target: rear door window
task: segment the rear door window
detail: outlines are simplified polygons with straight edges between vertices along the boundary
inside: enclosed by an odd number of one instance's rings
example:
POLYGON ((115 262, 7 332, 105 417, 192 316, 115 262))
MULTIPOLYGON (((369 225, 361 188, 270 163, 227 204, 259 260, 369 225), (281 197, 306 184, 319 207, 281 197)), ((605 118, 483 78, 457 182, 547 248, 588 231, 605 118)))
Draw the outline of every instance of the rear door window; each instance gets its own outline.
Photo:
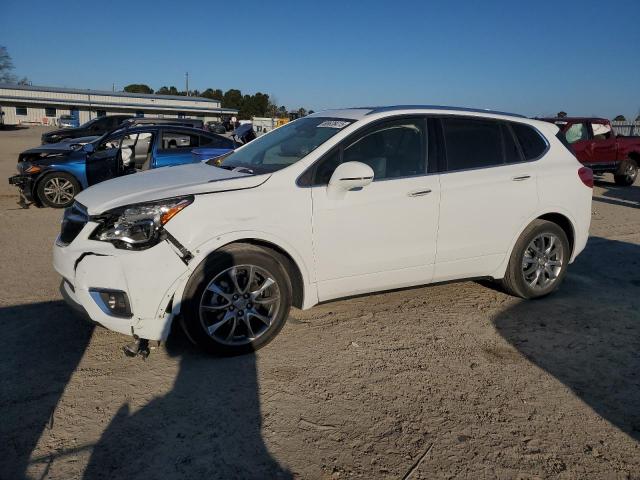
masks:
POLYGON ((442 118, 441 122, 443 130, 447 164, 447 171, 452 171, 488 167, 504 164, 503 141, 502 142, 501 122, 489 120, 465 118, 442 118))
POLYGON ((607 140, 612 138, 612 130, 610 125, 601 123, 592 123, 591 126, 594 140, 607 140))
POLYGON ((200 136, 200 147, 217 148, 226 148, 233 149, 234 145, 232 140, 222 137, 212 137, 200 136))
POLYGON ((181 150, 189 150, 200 146, 200 136, 198 135, 188 133, 179 131, 164 130, 162 134, 161 148, 168 151, 181 150))

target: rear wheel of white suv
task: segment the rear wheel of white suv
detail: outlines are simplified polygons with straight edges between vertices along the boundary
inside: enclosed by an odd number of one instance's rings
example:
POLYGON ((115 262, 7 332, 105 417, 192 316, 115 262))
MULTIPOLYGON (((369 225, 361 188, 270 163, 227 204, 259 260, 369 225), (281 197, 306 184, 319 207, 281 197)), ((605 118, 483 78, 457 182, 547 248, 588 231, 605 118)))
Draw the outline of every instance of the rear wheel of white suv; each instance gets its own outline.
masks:
POLYGON ((567 267, 571 254, 568 239, 563 229, 556 224, 545 220, 535 220, 524 231, 514 246, 505 275, 501 283, 506 292, 512 295, 528 299, 541 297, 549 294, 557 289, 566 275, 567 267))
POLYGON ((242 354, 257 350, 272 340, 285 324, 292 303, 292 286, 285 269, 270 251, 250 244, 237 244, 225 247, 214 253, 198 267, 190 279, 184 294, 182 311, 187 334, 201 347, 213 354, 227 356, 242 354))

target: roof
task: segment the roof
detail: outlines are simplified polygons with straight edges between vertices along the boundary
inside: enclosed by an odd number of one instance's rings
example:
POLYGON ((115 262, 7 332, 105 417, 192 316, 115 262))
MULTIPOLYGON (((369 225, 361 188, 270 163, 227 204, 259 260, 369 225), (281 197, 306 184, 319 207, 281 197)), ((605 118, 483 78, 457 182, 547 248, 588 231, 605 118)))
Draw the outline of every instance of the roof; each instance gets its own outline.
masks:
POLYGON ((528 118, 522 115, 486 109, 478 109, 449 106, 431 105, 394 105, 390 106, 358 107, 353 108, 329 110, 314 113, 313 116, 321 117, 329 115, 335 117, 359 120, 368 115, 379 113, 406 110, 430 110, 460 112, 479 113, 507 116, 518 118, 528 118))
POLYGON ((535 119, 550 122, 586 122, 590 121, 607 122, 610 120, 604 118, 596 117, 570 117, 541 117, 535 119))
POLYGON ((0 88, 20 90, 48 92, 76 94, 80 94, 87 95, 87 94, 109 96, 135 98, 160 99, 168 99, 185 101, 219 103, 219 101, 200 97, 182 96, 173 95, 151 94, 135 93, 85 89, 80 89, 57 87, 23 85, 0 83, 0 88))

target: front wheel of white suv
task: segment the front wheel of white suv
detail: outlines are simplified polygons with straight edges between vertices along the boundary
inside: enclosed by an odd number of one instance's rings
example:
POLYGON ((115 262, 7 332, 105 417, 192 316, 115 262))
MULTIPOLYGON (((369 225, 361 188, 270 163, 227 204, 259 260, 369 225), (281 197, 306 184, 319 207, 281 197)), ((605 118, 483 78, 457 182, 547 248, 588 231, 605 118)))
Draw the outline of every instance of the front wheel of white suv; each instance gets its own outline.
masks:
POLYGON ((268 250, 249 244, 236 244, 224 247, 213 254, 198 267, 190 279, 184 294, 182 310, 184 327, 189 335, 200 347, 213 354, 223 356, 239 355, 257 350, 272 340, 279 333, 286 321, 292 304, 292 286, 285 269, 268 250))
POLYGON ((555 223, 538 219, 531 223, 524 231, 514 246, 504 278, 500 282, 504 290, 512 295, 527 299, 542 297, 551 293, 557 289, 566 275, 567 268, 571 253, 569 243, 564 230, 555 223))

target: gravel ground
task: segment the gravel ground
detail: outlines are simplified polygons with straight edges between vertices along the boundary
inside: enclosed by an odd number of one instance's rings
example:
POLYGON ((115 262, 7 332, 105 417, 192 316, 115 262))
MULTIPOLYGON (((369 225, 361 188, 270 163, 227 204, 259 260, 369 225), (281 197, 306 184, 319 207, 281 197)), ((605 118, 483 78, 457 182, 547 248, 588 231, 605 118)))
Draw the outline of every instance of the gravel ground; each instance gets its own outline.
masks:
MULTIPOLYGON (((230 359, 208 359, 177 334, 168 344, 155 348, 148 360, 124 358, 120 348, 128 338, 90 325, 74 317, 59 298, 57 276, 51 266, 51 245, 58 231, 61 212, 49 209, 18 209, 16 192, 3 180, 0 187, 0 264, 0 326, 3 332, 0 353, 0 479, 187 478, 369 478, 640 479, 640 185, 619 189, 607 175, 595 187, 591 235, 587 249, 573 264, 560 291, 547 299, 525 302, 475 282, 453 283, 333 302, 305 312, 295 311, 279 337, 256 355, 230 359)), ((18 151, 37 144, 42 128, 0 132, 0 178, 13 174, 18 151)))

